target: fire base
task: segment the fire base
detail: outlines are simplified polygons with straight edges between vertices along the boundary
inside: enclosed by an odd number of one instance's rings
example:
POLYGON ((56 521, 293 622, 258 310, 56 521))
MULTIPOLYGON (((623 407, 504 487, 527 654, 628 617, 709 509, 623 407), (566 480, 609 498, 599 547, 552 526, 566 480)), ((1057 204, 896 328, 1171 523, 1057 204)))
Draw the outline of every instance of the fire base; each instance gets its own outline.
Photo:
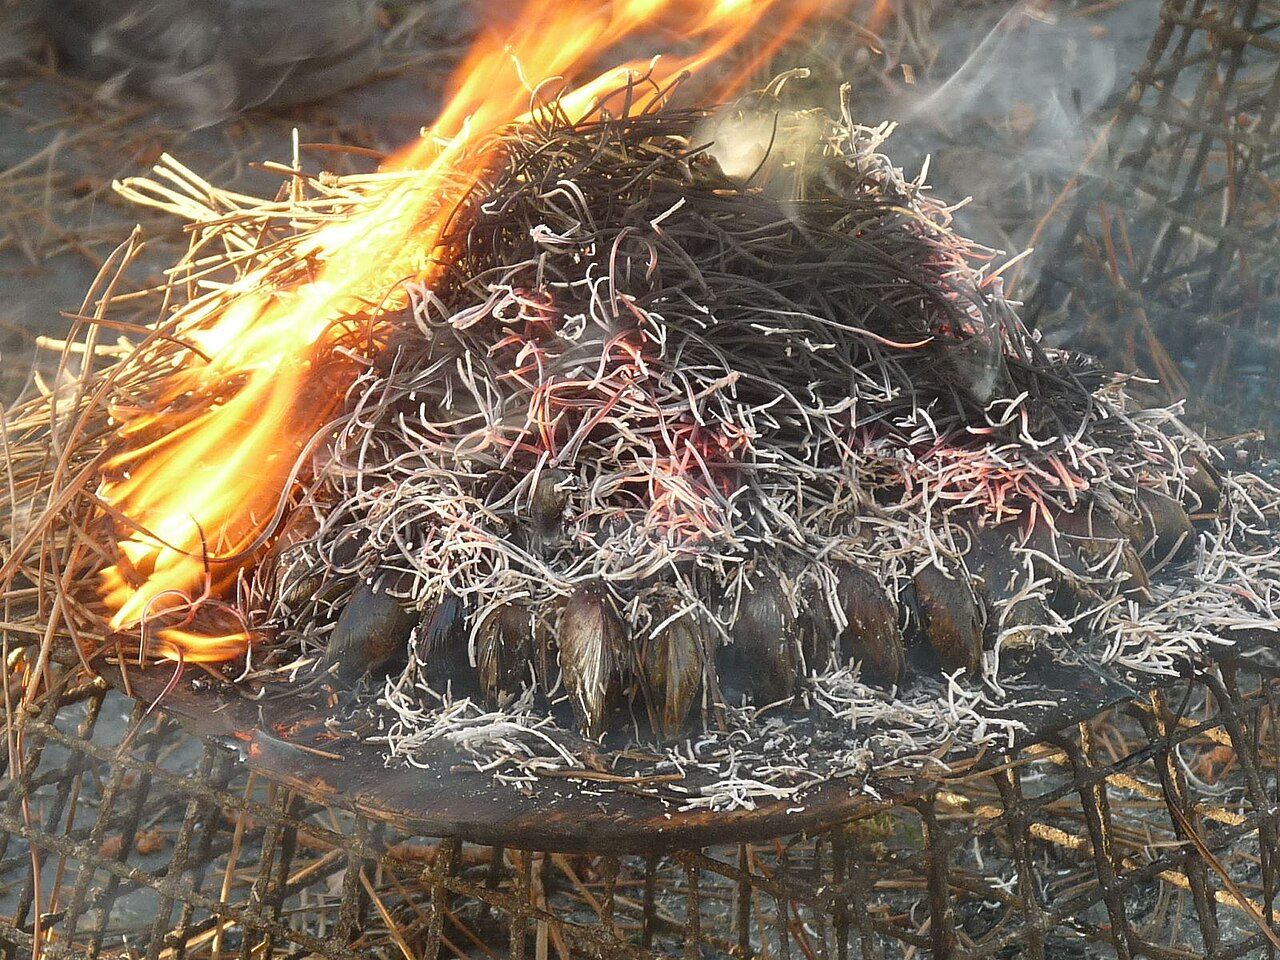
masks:
POLYGON ((916 787, 865 809, 841 809, 811 834, 762 839, 767 830, 745 826, 738 843, 692 844, 644 853, 575 855, 417 838, 386 822, 307 798, 306 783, 279 784, 262 768, 252 771, 226 746, 193 740, 179 725, 137 706, 126 724, 117 719, 126 701, 97 683, 61 691, 24 725, 25 763, 3 783, 0 936, 10 958, 29 956, 34 936, 32 855, 39 864, 42 938, 61 956, 365 958, 371 956, 611 956, 1001 957, 1264 956, 1279 878, 1276 868, 1280 671, 1253 658, 1221 665, 1116 707, 964 775, 916 787))

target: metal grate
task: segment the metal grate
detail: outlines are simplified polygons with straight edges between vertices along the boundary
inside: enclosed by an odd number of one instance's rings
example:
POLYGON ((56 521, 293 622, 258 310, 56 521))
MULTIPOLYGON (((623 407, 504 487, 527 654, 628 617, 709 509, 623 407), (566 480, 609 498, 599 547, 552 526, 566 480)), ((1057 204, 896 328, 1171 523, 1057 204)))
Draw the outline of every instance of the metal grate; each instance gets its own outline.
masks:
POLYGON ((94 683, 62 691, 22 724, 23 769, 7 772, 0 815, 0 939, 13 959, 32 955, 37 908, 45 957, 173 958, 530 956, 839 958, 856 957, 1274 957, 1267 933, 1280 880, 1276 870, 1280 672, 1227 664, 1095 718, 1050 742, 986 761, 983 769, 937 785, 919 798, 812 836, 659 855, 579 856, 478 847, 456 840, 421 840, 246 774, 234 751, 193 741, 177 724, 139 708, 94 683))
MULTIPOLYGON (((7 711, 11 750, 0 753, 0 957, 25 960, 40 942, 44 958, 203 958, 718 957, 811 960, 858 958, 1274 958, 1280 950, 1273 923, 1280 878, 1280 668, 1249 660, 1209 669, 1008 756, 986 756, 978 767, 816 835, 657 854, 644 853, 644 837, 612 857, 511 850, 406 835, 395 828, 250 772, 235 750, 190 736, 181 725, 57 664, 37 665, 51 674, 48 692, 35 712, 7 711)), ((1118 361, 1148 368, 1207 401, 1234 400, 1236 417, 1280 417, 1276 349, 1263 324, 1280 299, 1274 177, 1280 158, 1280 7, 1262 0, 1168 0, 1149 54, 1109 132, 1107 157, 1075 197, 1060 249, 1035 299, 1042 324, 1118 361)), ((17 652, 5 660, 9 705, 33 665, 17 652)))
POLYGON ((1280 393, 1275 384, 1280 365, 1274 329, 1280 310, 1280 188, 1280 6, 1272 0, 1167 0, 1162 7, 1152 44, 1095 157, 1084 173, 1061 239, 1030 305, 1041 326, 1123 367, 1158 375, 1174 394, 1192 398, 1196 415, 1221 427, 1280 427, 1280 393))

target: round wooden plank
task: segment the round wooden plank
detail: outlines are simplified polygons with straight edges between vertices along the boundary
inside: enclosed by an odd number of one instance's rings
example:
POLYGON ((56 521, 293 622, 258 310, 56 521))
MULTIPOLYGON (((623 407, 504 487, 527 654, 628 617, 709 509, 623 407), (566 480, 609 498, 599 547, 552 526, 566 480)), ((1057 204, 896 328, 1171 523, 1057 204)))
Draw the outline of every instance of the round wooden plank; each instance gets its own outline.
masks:
MULTIPOLYGON (((559 771, 526 792, 476 769, 472 759, 443 741, 428 746, 415 756, 416 765, 389 764, 379 744, 332 737, 314 700, 277 695, 262 701, 250 700, 233 690, 181 683, 164 695, 163 709, 193 733, 239 747, 251 769, 314 800, 349 809, 416 835, 459 838, 472 842, 560 852, 642 853, 694 848, 724 842, 749 842, 821 829, 868 816, 919 797, 938 784, 928 777, 870 777, 867 790, 859 780, 832 780, 784 800, 759 802, 753 810, 682 809, 681 801, 647 792, 628 782, 601 782, 597 770, 559 771)), ((1033 656, 1022 668, 1035 677, 1044 706, 1020 719, 1028 726, 1018 744, 1029 742, 1133 697, 1139 688, 1080 665, 1064 665, 1046 656, 1033 656)), ((131 673, 133 695, 148 701, 160 696, 172 674, 165 668, 131 673)), ((682 783, 693 790, 715 779, 708 773, 691 769, 682 783)), ((956 761, 967 759, 957 750, 956 761)))

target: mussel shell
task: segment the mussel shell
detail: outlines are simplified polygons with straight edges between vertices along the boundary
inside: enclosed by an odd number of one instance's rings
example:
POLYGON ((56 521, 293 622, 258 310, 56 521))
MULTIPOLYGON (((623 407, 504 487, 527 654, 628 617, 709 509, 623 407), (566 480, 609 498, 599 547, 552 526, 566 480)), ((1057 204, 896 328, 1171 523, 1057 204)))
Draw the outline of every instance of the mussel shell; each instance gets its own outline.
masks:
POLYGON ((1173 498, 1154 490, 1139 488, 1135 495, 1136 506, 1145 521, 1143 525, 1150 533, 1143 546, 1149 544, 1148 555, 1154 565, 1169 560, 1179 560, 1189 555, 1194 548, 1195 536, 1190 517, 1182 504, 1173 498))
POLYGON ((1098 587, 1084 560, 1067 539, 1049 528, 1046 523, 1039 523, 1022 538, 1023 549, 1029 552, 1035 578, 1047 580, 1050 585, 1048 592, 1050 606, 1064 616, 1071 616, 1083 606, 1096 601, 1098 594, 1098 587))
POLYGON ((643 679, 656 732, 663 738, 676 736, 684 727, 691 710, 702 689, 706 666, 706 653, 711 635, 697 613, 689 612, 669 623, 644 645, 642 660, 643 679))
POLYGON ((911 612, 909 635, 918 643, 924 643, 935 652, 943 669, 949 672, 960 669, 974 676, 981 670, 984 626, 984 612, 962 569, 950 577, 935 565, 929 564, 915 574, 908 590, 904 590, 904 603, 911 612))
POLYGON ((836 572, 835 597, 848 623, 838 636, 838 650, 843 661, 861 661, 863 678, 874 683, 893 685, 901 681, 905 665, 905 647, 896 606, 874 575, 851 564, 840 564, 836 572))
POLYGON ((570 476, 566 471, 556 468, 546 468, 539 475, 530 498, 530 517, 535 526, 544 529, 551 529, 558 527, 563 517, 568 500, 568 491, 565 486, 570 476))
POLYGON ((477 629, 475 640, 476 666, 482 691, 490 703, 496 704, 518 691, 529 678, 535 631, 533 611, 527 605, 505 604, 489 614, 477 629))
POLYGON ((1131 540, 1123 533, 1113 517, 1097 504, 1091 504, 1076 510, 1062 512, 1054 518, 1062 539, 1084 559, 1094 578, 1118 577, 1122 591, 1140 597, 1149 596, 1150 584, 1146 569, 1131 540))
POLYGON ((404 651, 418 617, 374 580, 360 582, 344 607, 326 645, 325 664, 340 681, 353 681, 386 663, 395 653, 404 651))
POLYGON ((562 611, 557 634, 559 663, 563 680, 584 736, 596 737, 603 733, 608 710, 620 693, 625 631, 606 591, 597 584, 588 584, 574 589, 562 611))
POLYGON ((1215 515, 1221 510, 1223 505, 1225 482, 1222 475, 1208 459, 1192 452, 1186 459, 1186 474, 1185 478, 1188 490, 1198 502, 1192 505, 1193 513, 1215 515))
POLYGON ((1013 550, 1019 536, 1011 524, 1003 527, 985 528, 972 532, 972 548, 965 557, 966 566, 977 579, 975 592, 985 608, 985 646, 992 647, 1004 636, 1004 643, 1019 646, 1031 644, 1044 634, 1052 622, 1052 617, 1044 601, 1037 595, 1027 595, 1015 600, 1032 577, 1022 556, 1013 550))
POLYGON ((799 621, 788 596, 781 575, 772 568, 760 567, 750 575, 731 630, 731 641, 717 649, 716 666, 720 687, 727 696, 748 694, 755 705, 760 706, 794 697, 800 669, 799 621))
POLYGON ((468 643, 466 606, 456 594, 446 593, 436 602, 423 610, 413 636, 415 658, 424 666, 426 682, 435 690, 451 689, 457 694, 468 694, 478 691, 479 680, 477 672, 471 665, 468 643))

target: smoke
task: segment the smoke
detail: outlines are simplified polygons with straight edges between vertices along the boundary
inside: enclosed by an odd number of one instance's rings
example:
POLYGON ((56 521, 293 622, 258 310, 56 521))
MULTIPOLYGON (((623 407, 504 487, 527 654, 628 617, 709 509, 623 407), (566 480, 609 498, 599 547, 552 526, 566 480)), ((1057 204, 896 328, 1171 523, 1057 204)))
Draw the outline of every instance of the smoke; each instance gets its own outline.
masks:
POLYGON ((1055 18, 1029 3, 1021 3, 1006 13, 966 59, 944 82, 912 99, 903 126, 928 125, 947 136, 956 136, 967 128, 988 131, 1023 149, 1017 151, 1018 163, 1030 171, 1055 170, 1080 159, 1088 118, 1102 105, 1115 86, 1117 74, 1115 44, 1107 35, 1091 35, 1090 26, 1080 21, 1055 18))
POLYGON ((700 126, 696 137, 699 141, 709 143, 708 154, 715 159, 726 175, 745 181, 755 173, 766 160, 776 140, 778 114, 760 111, 721 111, 700 126))
POLYGON ((381 55, 374 0, 327 0, 320 2, 282 2, 278 0, 43 0, 37 9, 48 33, 68 66, 101 81, 106 97, 125 87, 179 107, 194 126, 209 124, 248 107, 281 106, 320 98, 366 78, 376 67, 381 55))
MULTIPOLYGON (((929 181, 936 196, 952 202, 973 199, 955 214, 958 231, 1012 257, 1031 244, 1037 226, 1069 180, 1085 166, 1117 88, 1125 86, 1130 69, 1137 67, 1150 39, 1150 4, 1126 4, 1087 18, 1042 10, 1048 0, 1023 1, 998 16, 985 16, 981 7, 966 16, 935 16, 930 40, 939 53, 931 63, 916 62, 909 72, 895 68, 887 84, 874 83, 866 74, 828 76, 822 69, 825 54, 818 54, 819 73, 828 89, 820 89, 801 71, 791 71, 784 102, 796 109, 779 114, 776 102, 740 103, 714 117, 699 132, 725 173, 751 181, 782 200, 799 185, 798 145, 812 143, 813 132, 795 124, 804 107, 831 101, 838 77, 852 80, 851 110, 855 121, 872 127, 883 121, 897 124, 887 152, 911 176, 929 160, 929 181)), ((1035 240, 1039 250, 1017 268, 1024 280, 1035 274, 1038 260, 1051 247, 1059 220, 1035 240)), ((834 34, 826 42, 848 45, 834 34)))
POLYGON ((1019 252, 1031 238, 1035 225, 1069 177, 1078 171, 1100 129, 1098 118, 1120 79, 1119 63, 1127 55, 1108 28, 1095 21, 1054 16, 1026 1, 1006 12, 992 28, 951 17, 938 28, 939 59, 931 71, 940 81, 907 86, 898 101, 885 106, 890 118, 901 120, 893 155, 910 167, 931 157, 930 179, 938 195, 957 200, 972 196, 974 202, 956 216, 962 233, 1009 253, 1019 252))
POLYGON ((708 145, 708 155, 715 159, 724 173, 743 182, 753 181, 778 199, 789 200, 798 197, 803 181, 807 174, 805 161, 819 144, 828 125, 815 113, 781 108, 778 98, 789 81, 808 79, 809 70, 797 68, 779 75, 755 95, 721 109, 699 125, 694 140, 708 145))

